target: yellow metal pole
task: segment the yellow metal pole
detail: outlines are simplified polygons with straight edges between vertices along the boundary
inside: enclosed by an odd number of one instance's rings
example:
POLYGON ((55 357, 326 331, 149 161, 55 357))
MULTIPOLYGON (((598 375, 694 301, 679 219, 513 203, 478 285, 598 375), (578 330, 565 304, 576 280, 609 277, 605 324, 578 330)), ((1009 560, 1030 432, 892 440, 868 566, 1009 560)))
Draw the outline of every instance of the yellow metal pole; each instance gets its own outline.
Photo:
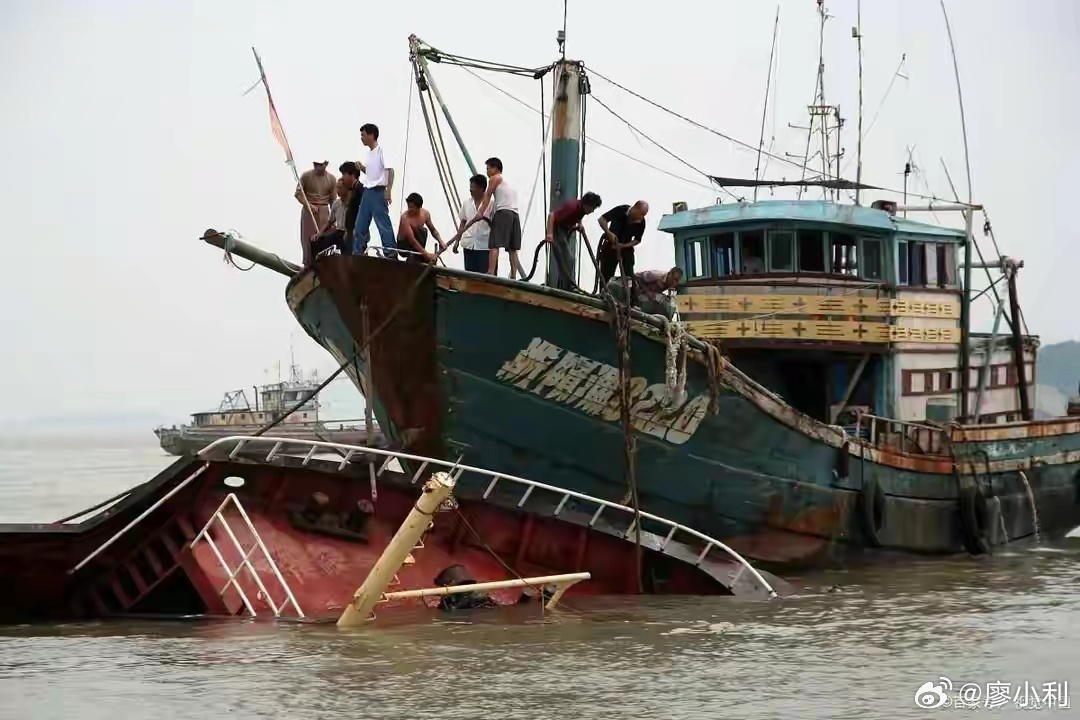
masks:
POLYGON ((424 486, 423 493, 406 519, 395 534, 337 622, 337 627, 353 627, 361 625, 371 619, 373 609, 379 602, 394 576, 430 525, 433 516, 441 504, 452 492, 456 480, 446 472, 435 473, 424 486))

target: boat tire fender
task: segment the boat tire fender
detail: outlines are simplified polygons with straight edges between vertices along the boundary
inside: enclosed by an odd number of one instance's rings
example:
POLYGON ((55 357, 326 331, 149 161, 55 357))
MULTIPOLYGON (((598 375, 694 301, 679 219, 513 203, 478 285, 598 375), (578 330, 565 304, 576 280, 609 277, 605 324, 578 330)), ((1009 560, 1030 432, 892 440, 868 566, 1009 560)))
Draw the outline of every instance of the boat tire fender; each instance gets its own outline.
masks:
POLYGON ((843 442, 838 451, 836 471, 836 477, 840 480, 847 480, 849 477, 851 455, 848 442, 843 442))
POLYGON ((880 533, 885 524, 886 504, 885 495, 880 485, 874 477, 863 479, 860 497, 862 523, 867 539, 872 546, 880 547, 880 533))
POLYGON ((964 546, 971 555, 990 554, 991 548, 987 538, 987 532, 990 516, 988 501, 981 488, 976 483, 960 488, 959 501, 964 546))

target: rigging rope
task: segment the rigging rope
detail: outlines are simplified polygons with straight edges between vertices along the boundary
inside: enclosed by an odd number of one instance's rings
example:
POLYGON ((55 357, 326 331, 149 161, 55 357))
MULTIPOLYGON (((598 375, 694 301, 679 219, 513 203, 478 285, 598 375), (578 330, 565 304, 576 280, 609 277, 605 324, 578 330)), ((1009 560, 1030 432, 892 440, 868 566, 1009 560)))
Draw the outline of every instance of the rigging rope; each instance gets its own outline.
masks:
MULTIPOLYGON (((583 144, 586 140, 631 161, 682 182, 712 191, 716 190, 716 184, 707 184, 691 179, 676 174, 628 154, 583 133, 583 144)), ((543 115, 542 111, 530 105, 524 101, 477 74, 466 68, 465 70, 476 79, 483 83, 534 113, 539 113, 543 115)), ((586 96, 582 95, 583 104, 586 96)), ((582 163, 584 163, 584 155, 582 155, 582 163)))
POLYGON ((240 235, 236 230, 229 230, 224 233, 224 251, 223 262, 243 272, 250 271, 256 264, 253 260, 251 265, 245 268, 238 265, 233 258, 232 251, 232 247, 235 241, 240 235))
MULTIPOLYGON (((666 107, 638 93, 590 68, 590 73, 650 105, 691 125, 753 152, 756 154, 758 149, 751 144, 744 142, 715 129, 705 125, 666 107)), ((802 170, 807 169, 807 164, 797 162, 777 154, 763 151, 763 155, 802 170)), ((908 196, 929 200, 945 201, 944 199, 933 195, 923 195, 909 191, 908 196)), ((902 191, 882 186, 877 187, 882 191, 901 195, 902 191)))
MULTIPOLYGON (((654 139, 640 130, 612 109, 600 99, 594 95, 594 99, 597 103, 611 114, 624 123, 633 132, 643 137, 668 155, 695 171, 706 177, 711 179, 710 175, 669 150, 654 139)), ((737 196, 725 187, 720 186, 720 189, 725 192, 738 202, 744 199, 737 196)))
POLYGON ((409 143, 411 132, 411 121, 413 96, 411 91, 414 80, 415 67, 413 65, 409 72, 409 84, 407 111, 407 118, 405 134, 405 140, 400 187, 403 188, 407 187, 405 181, 406 177, 409 143))
MULTIPOLYGON (((432 124, 431 114, 429 116, 428 104, 423 91, 422 86, 418 84, 417 88, 429 141, 435 161, 437 171, 444 197, 450 209, 452 218, 456 214, 450 190, 447 185, 447 172, 444 166, 445 161, 440 152, 432 124)), ((431 113, 434 114, 434 106, 431 113)), ((437 122, 437 115, 435 121, 437 122)))

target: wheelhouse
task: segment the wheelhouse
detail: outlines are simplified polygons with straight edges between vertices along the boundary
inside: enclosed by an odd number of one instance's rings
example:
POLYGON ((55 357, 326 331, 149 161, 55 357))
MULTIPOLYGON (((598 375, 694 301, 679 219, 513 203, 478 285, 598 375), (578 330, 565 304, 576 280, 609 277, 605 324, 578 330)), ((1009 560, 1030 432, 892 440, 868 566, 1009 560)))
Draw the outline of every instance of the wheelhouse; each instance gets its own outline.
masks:
MULTIPOLYGON (((859 412, 910 421, 950 420, 960 393, 961 289, 958 268, 965 231, 897 217, 894 204, 881 200, 868 207, 821 201, 764 201, 688 209, 677 203, 674 213, 663 217, 658 228, 674 235, 676 262, 686 277, 678 297, 678 309, 690 332, 704 340, 718 341, 738 367, 802 412, 824 422, 843 423, 859 412)), ((977 388, 983 371, 992 374, 1009 363, 1011 345, 1005 337, 991 346, 989 337, 972 335, 971 389, 977 388)), ((1017 404, 1015 385, 1010 403, 1007 381, 989 388, 980 413, 989 420, 1011 420, 1017 404)), ((1035 342, 1024 342, 1032 364, 1027 377, 1033 378, 1035 342)))

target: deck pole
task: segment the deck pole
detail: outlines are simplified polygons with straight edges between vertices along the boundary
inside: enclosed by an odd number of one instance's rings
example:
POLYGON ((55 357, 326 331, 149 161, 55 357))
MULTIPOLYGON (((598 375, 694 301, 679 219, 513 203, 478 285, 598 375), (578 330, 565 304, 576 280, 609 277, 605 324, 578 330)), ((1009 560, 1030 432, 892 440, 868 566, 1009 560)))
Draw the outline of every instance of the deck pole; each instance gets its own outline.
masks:
POLYGON ((372 618, 373 609, 382 599, 385 591, 404 562, 431 524, 433 516, 445 499, 451 495, 456 480, 449 473, 436 472, 424 486, 422 494, 361 585, 337 622, 337 627, 354 627, 364 624, 372 618))
MULTIPOLYGON (((581 140, 583 131, 582 112, 582 99, 583 69, 580 63, 563 59, 555 65, 554 72, 551 135, 551 167, 550 212, 567 200, 579 198, 580 190, 579 184, 581 140)), ((569 233, 566 239, 562 268, 551 253, 546 273, 546 286, 570 291, 575 285, 574 271, 578 264, 578 233, 569 233), (570 275, 564 277, 563 266, 570 275)), ((546 228, 547 220, 545 216, 543 223, 546 228)))

